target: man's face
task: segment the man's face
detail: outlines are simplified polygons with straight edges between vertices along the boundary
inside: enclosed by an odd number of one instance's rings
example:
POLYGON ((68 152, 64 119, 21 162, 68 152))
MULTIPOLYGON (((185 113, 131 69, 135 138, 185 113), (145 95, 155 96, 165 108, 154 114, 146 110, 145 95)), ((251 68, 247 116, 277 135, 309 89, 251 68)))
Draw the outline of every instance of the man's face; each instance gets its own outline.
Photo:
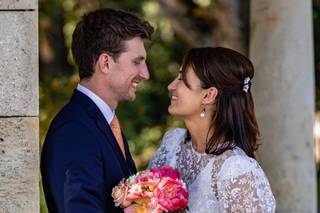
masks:
POLYGON ((110 75, 109 88, 110 92, 114 95, 114 99, 118 102, 125 101, 131 101, 135 99, 136 95, 136 90, 138 86, 141 81, 149 79, 149 74, 148 69, 146 63, 146 52, 142 38, 137 37, 130 40, 124 42, 126 48, 125 52, 121 53, 119 57, 114 61, 112 59, 112 65, 110 68, 110 75))

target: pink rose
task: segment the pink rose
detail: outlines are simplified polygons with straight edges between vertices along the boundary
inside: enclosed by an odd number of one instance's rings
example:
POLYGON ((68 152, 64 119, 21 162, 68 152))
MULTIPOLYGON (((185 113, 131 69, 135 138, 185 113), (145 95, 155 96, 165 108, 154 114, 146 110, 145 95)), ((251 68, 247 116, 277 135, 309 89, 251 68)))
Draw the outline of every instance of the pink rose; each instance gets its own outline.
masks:
POLYGON ((180 174, 178 170, 169 166, 165 166, 167 165, 160 167, 160 169, 155 166, 151 168, 151 172, 157 174, 161 177, 170 177, 174 179, 178 179, 180 178, 180 174))
POLYGON ((131 205, 132 201, 127 198, 128 192, 128 187, 126 183, 122 180, 119 184, 112 189, 112 194, 110 195, 114 198, 115 206, 125 207, 124 208, 130 205, 131 205))
POLYGON ((164 177, 160 182, 155 192, 155 196, 157 200, 157 205, 156 209, 162 210, 165 211, 175 211, 186 208, 187 207, 188 201, 188 193, 184 186, 179 180, 170 178, 168 177, 164 177))

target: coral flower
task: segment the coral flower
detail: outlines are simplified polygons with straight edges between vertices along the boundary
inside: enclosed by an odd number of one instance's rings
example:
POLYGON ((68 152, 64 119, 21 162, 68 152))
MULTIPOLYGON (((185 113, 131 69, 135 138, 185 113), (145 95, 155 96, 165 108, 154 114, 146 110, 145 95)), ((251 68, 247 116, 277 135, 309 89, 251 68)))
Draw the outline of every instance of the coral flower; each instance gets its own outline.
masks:
POLYGON ((166 177, 164 177, 160 182, 155 192, 155 196, 157 200, 157 208, 162 210, 165 211, 176 211, 180 209, 186 208, 188 203, 188 193, 184 186, 179 180, 166 177))

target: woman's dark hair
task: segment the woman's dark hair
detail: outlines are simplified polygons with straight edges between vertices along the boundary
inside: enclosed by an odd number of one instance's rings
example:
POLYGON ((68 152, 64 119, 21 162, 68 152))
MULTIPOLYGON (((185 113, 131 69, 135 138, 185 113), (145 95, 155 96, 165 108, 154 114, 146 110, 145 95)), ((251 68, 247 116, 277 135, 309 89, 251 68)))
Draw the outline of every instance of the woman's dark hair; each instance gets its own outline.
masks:
MULTIPOLYGON (((254 75, 254 69, 250 60, 241 54, 231 49, 220 47, 205 47, 203 48, 194 48, 188 51, 185 56, 182 67, 182 79, 189 88, 190 88, 186 78, 186 71, 189 66, 193 69, 196 75, 201 81, 201 88, 206 89, 212 87, 216 87, 218 91, 215 104, 216 106, 212 118, 210 130, 213 130, 213 135, 207 139, 206 148, 206 153, 218 155, 237 146, 244 150, 249 157, 254 157, 254 152, 257 148, 257 141, 259 134, 259 130, 254 111, 254 105, 252 95, 250 91, 251 82, 248 83, 249 88, 246 93, 243 89, 244 85, 244 81, 248 76, 251 80, 254 75)), ((190 140, 190 134, 187 132, 187 140, 190 140)))
POLYGON ((134 14, 120 10, 108 9, 101 9, 83 16, 80 22, 78 23, 72 36, 72 52, 75 63, 78 65, 80 79, 91 77, 94 71, 94 65, 100 54, 104 52, 108 53, 116 61, 121 53, 125 51, 124 41, 129 40, 135 37, 140 37, 143 39, 150 39, 154 29, 148 22, 143 20, 134 14))

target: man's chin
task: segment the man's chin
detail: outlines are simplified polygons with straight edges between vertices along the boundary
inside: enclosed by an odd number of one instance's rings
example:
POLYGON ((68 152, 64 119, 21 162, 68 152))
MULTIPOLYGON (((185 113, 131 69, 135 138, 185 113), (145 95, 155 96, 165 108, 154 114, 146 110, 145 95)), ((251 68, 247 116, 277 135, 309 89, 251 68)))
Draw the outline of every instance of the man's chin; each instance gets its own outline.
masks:
POLYGON ((135 100, 136 98, 136 90, 131 88, 132 89, 128 90, 127 96, 126 100, 130 102, 135 100))
POLYGON ((134 94, 129 96, 128 96, 126 100, 130 102, 134 101, 136 98, 136 94, 134 94))

